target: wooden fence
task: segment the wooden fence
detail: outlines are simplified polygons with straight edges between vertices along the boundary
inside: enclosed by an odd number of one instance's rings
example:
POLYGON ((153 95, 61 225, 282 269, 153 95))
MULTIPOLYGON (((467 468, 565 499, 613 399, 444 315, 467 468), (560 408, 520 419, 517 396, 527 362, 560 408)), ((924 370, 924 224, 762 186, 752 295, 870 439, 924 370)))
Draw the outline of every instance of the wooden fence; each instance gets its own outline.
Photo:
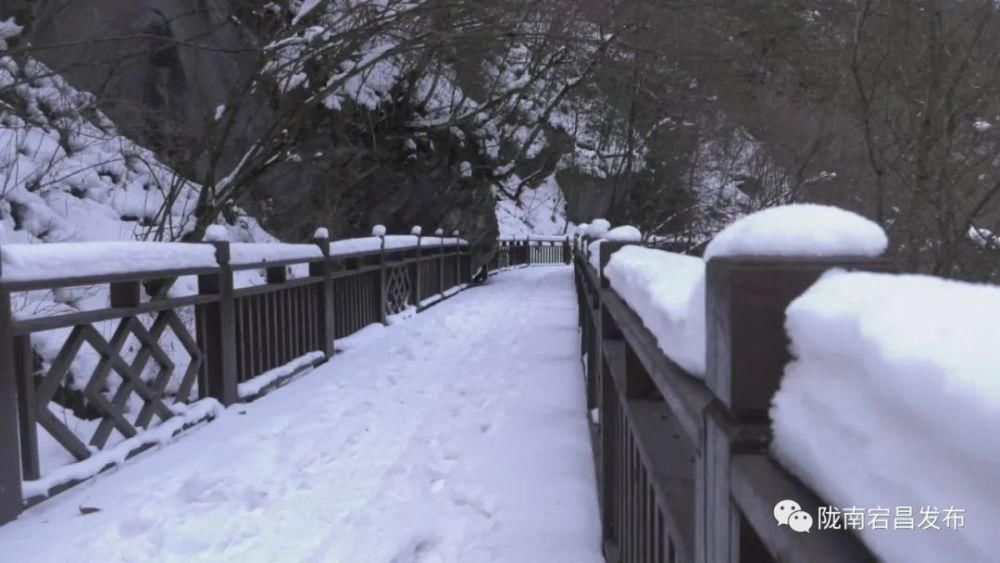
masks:
POLYGON ((704 380, 691 376, 666 357, 636 314, 603 276, 603 268, 622 243, 601 243, 600 270, 589 263, 584 240, 573 251, 580 312, 581 352, 585 359, 588 408, 597 410, 593 426, 605 556, 609 563, 808 561, 833 562, 874 560, 864 546, 850 532, 826 530, 800 534, 776 524, 772 509, 779 500, 793 499, 813 515, 822 501, 769 456, 770 428, 768 408, 789 357, 784 326, 784 308, 830 267, 889 270, 887 262, 872 259, 718 258, 708 261, 706 282, 707 366, 704 380))
POLYGON ((572 259, 572 249, 570 237, 525 237, 521 239, 512 238, 499 240, 496 252, 487 267, 492 271, 500 270, 511 267, 545 264, 570 264, 572 259))
MULTIPOLYGON (((232 264, 229 242, 215 243, 216 266, 22 281, 0 280, 0 524, 13 519, 27 506, 77 483, 64 481, 35 498, 22 498, 22 481, 36 481, 41 475, 37 429, 39 425, 74 458, 82 462, 107 446, 111 437, 133 438, 157 421, 174 417, 179 407, 197 397, 214 397, 224 406, 251 399, 295 375, 287 372, 244 394, 239 386, 271 370, 307 358, 299 371, 334 356, 334 340, 407 309, 447 295, 472 279, 472 259, 467 245, 451 238, 407 248, 386 249, 331 255, 329 240, 317 238, 311 257, 232 264), (111 302, 106 308, 25 319, 14 318, 12 297, 25 293, 83 286, 108 286, 111 302), (33 349, 31 336, 55 329, 69 333, 52 360, 43 363, 33 349), (83 348, 90 347, 98 358, 83 389, 71 391, 68 383, 83 348), (266 284, 235 288, 234 275, 242 271, 266 269, 266 284), (70 412, 78 419, 88 421, 86 437, 72 430, 52 409, 70 412), (188 296, 169 296, 177 280, 197 278, 197 290, 188 296), (177 354, 168 354, 163 341, 167 338, 187 355, 187 366, 174 365, 177 354), (108 380, 114 375, 119 385, 110 395, 108 380), (289 277, 290 270, 299 270, 299 277, 289 277)), ((128 457, 145 449, 137 446, 128 457)))

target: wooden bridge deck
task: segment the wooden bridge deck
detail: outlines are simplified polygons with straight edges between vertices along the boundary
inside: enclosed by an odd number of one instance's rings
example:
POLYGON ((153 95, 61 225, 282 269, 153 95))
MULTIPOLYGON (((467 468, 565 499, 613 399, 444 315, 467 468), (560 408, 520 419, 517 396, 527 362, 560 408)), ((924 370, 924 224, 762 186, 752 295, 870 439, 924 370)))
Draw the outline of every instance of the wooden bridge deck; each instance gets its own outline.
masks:
POLYGON ((537 561, 579 563, 601 560, 601 536, 577 329, 577 305, 571 267, 554 265, 503 273, 402 323, 371 328, 342 342, 345 352, 280 390, 252 403, 233 405, 215 422, 195 428, 167 447, 144 453, 119 468, 30 509, 0 531, 6 561, 211 561, 442 562, 537 561))

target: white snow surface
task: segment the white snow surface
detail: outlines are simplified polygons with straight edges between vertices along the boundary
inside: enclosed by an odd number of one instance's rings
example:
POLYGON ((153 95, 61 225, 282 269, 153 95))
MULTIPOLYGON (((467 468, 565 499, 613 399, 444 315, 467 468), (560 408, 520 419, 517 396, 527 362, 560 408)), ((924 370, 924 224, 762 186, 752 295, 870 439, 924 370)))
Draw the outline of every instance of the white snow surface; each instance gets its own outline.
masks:
POLYGON ((228 234, 226 228, 218 224, 213 224, 206 228, 203 240, 207 242, 220 242, 228 240, 228 234))
POLYGON ((705 260, 722 256, 878 256, 884 252, 888 244, 887 235, 877 224, 855 213, 831 206, 812 204, 795 204, 770 208, 748 215, 734 222, 718 233, 708 245, 704 254, 705 260))
POLYGON ((147 445, 165 445, 186 426, 219 416, 225 410, 219 402, 211 398, 206 398, 190 404, 177 403, 170 406, 176 415, 171 418, 103 450, 98 451, 85 460, 61 466, 45 474, 38 480, 24 482, 22 488, 24 499, 48 495, 49 490, 53 487, 77 480, 87 479, 95 475, 108 465, 122 465, 130 453, 140 447, 147 445))
POLYGON ((76 242, 41 244, 11 244, 0 247, 0 258, 2 262, 2 279, 6 281, 31 281, 67 277, 86 277, 163 270, 216 267, 215 248, 208 244, 123 242, 112 241, 108 242, 76 242))
POLYGON ((593 239, 603 238, 604 236, 611 228, 610 222, 602 218, 598 218, 589 223, 586 227, 584 234, 593 239))
POLYGON ((641 242, 642 238, 641 231, 636 227, 628 225, 624 225, 609 230, 603 237, 604 239, 613 241, 628 242, 641 242))
POLYGON ((570 267, 524 268, 493 277, 485 287, 471 290, 402 323, 388 326, 312 372, 253 403, 235 406, 166 447, 140 455, 118 468, 26 511, 18 520, 0 528, 4 558, 21 563, 58 561, 99 562, 147 561, 222 562, 278 561, 367 562, 512 562, 601 563, 600 528, 576 328, 576 300, 570 267), (81 516, 80 506, 97 508, 101 511, 81 516))
POLYGON ((265 372, 237 385, 237 394, 241 399, 258 395, 267 387, 282 379, 289 377, 300 371, 304 370, 325 358, 325 353, 321 351, 314 351, 303 355, 284 365, 265 372))
POLYGON ((236 265, 264 264, 271 262, 290 260, 309 260, 323 258, 323 252, 317 244, 296 244, 274 243, 269 244, 243 243, 232 243, 230 247, 231 264, 236 265))
MULTIPOLYGON (((566 204, 564 195, 554 175, 551 175, 536 188, 523 190, 520 202, 511 199, 502 192, 495 190, 497 198, 496 211, 500 238, 521 237, 531 234, 542 235, 564 235, 568 226, 566 220, 566 204)), ((507 183, 513 185, 520 183, 520 179, 515 174, 507 183)))
POLYGON ((894 507, 911 506, 919 523, 919 507, 960 508, 966 510, 965 527, 958 530, 919 530, 908 533, 863 530, 860 537, 883 561, 985 561, 993 559, 1000 545, 995 525, 1000 519, 1000 496, 994 478, 1000 471, 1000 447, 994 437, 1000 422, 1000 346, 996 320, 1000 314, 1000 288, 914 275, 852 273, 836 270, 829 272, 787 308, 787 327, 795 360, 788 365, 773 404, 774 453, 785 466, 834 506, 894 507))
POLYGON ((666 356, 692 375, 703 376, 705 371, 705 262, 700 258, 636 246, 627 246, 614 253, 605 269, 605 274, 615 292, 637 313, 646 327, 655 337, 660 348, 666 356))

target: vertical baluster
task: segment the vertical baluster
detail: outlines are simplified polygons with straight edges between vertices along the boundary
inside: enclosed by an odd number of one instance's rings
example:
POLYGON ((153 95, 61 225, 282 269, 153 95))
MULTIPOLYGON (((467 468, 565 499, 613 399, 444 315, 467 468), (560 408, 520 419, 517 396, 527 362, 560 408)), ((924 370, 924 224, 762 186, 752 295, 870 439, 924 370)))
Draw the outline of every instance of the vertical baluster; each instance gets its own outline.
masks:
POLYGON ((379 263, 378 278, 378 300, 379 322, 383 324, 387 324, 387 277, 388 273, 386 267, 385 240, 383 231, 380 237, 379 263))
POLYGON ((316 324, 314 329, 319 346, 319 350, 324 352, 328 358, 334 356, 335 326, 335 311, 333 297, 333 282, 330 255, 329 235, 327 229, 321 228, 314 233, 313 241, 320 249, 323 257, 319 261, 310 263, 310 275, 323 278, 320 286, 315 295, 311 308, 314 312, 316 324))
POLYGON ((416 259, 413 266, 413 270, 414 276, 412 280, 413 288, 413 305, 418 308, 422 298, 422 264, 421 260, 422 256, 421 241, 420 237, 418 235, 415 257, 416 259))
POLYGON ((246 334, 247 324, 244 319, 242 305, 238 298, 235 303, 234 310, 235 311, 237 362, 236 374, 238 383, 244 381, 247 377, 247 372, 244 360, 244 354, 246 347, 246 334))
POLYGON ((230 264, 230 250, 229 243, 224 241, 210 241, 215 247, 219 269, 216 273, 199 275, 199 294, 216 296, 217 301, 197 307, 203 319, 202 327, 203 331, 198 333, 198 342, 205 354, 202 374, 207 394, 227 406, 237 402, 237 389, 235 331, 235 301, 233 291, 233 273, 230 264))
POLYGON ((17 381, 18 377, 15 353, 14 321, 11 303, 11 293, 0 284, 0 451, 5 452, 0 458, 0 525, 16 518, 22 509, 21 466, 21 450, 18 419, 17 381))

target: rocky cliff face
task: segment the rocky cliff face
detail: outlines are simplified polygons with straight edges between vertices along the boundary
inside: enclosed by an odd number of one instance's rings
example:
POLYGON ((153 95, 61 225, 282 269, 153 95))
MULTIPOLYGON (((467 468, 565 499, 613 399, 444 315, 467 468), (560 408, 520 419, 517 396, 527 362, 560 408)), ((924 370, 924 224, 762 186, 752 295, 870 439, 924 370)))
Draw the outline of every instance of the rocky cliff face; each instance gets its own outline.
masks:
POLYGON ((32 45, 31 53, 61 74, 76 87, 94 93, 101 107, 125 134, 156 151, 175 164, 192 162, 191 155, 184 152, 204 131, 216 108, 227 100, 234 85, 246 72, 245 64, 250 56, 245 50, 253 46, 253 36, 234 22, 234 13, 226 0, 92 0, 67 2, 54 0, 1 0, 0 13, 14 16, 26 29, 16 47, 32 45))
MULTIPOLYGON (((402 71, 375 102, 342 96, 338 102, 305 110, 293 148, 248 187, 236 203, 255 215, 277 237, 294 240, 308 235, 317 225, 329 226, 336 237, 364 234, 377 222, 395 231, 407 231, 413 225, 462 231, 464 236, 487 245, 502 231, 510 233, 526 230, 559 231, 564 228, 567 201, 571 219, 582 221, 603 214, 610 202, 600 189, 605 180, 571 164, 572 139, 549 128, 527 153, 510 138, 521 141, 528 136, 526 126, 508 118, 495 122, 472 119, 446 127, 428 126, 426 108, 411 102, 419 87, 406 89, 402 71), (546 194, 525 205, 521 196, 542 185, 546 194), (498 205, 503 208, 504 225, 497 225, 498 205), (559 185, 572 186, 564 202, 559 185)), ((153 151, 161 161, 195 181, 203 181, 208 165, 205 156, 196 153, 199 141, 211 131, 224 105, 258 68, 261 31, 293 16, 282 8, 256 10, 224 0, 109 0, 56 1, 0 0, 0 16, 13 16, 27 28, 12 48, 27 48, 76 87, 94 93, 97 104, 123 134, 153 151)), ((218 177, 237 164, 245 148, 266 128, 276 93, 262 88, 253 90, 253 100, 242 105, 212 172, 218 177)), ((469 91, 483 90, 478 76, 453 76, 452 92, 462 80, 469 91)), ((520 120, 539 119, 538 110, 518 108, 520 120)), ((277 92, 286 100, 296 92, 277 92)), ((511 57, 505 53, 504 70, 511 57)))

